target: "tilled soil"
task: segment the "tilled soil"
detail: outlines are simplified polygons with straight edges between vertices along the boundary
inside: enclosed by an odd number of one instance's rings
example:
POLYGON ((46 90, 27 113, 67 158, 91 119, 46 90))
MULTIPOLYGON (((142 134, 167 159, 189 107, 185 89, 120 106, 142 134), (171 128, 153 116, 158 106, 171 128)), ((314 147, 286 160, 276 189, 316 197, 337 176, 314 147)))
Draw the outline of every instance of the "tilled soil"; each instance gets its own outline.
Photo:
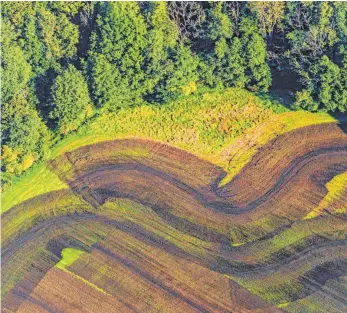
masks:
MULTIPOLYGON (((321 292, 334 303, 334 308, 347 309, 346 298, 341 291, 347 287, 325 288, 326 283, 347 275, 346 217, 330 208, 313 220, 302 219, 317 206, 327 193, 325 184, 335 176, 347 170, 347 136, 336 123, 306 127, 281 135, 263 147, 231 182, 219 188, 219 183, 226 174, 221 168, 184 151, 158 142, 130 139, 102 143, 84 147, 65 154, 50 162, 49 167, 70 186, 70 190, 54 192, 31 199, 9 210, 2 216, 2 275, 4 288, 2 306, 4 312, 236 312, 282 312, 276 305, 300 300, 321 292), (62 249, 71 247, 87 252, 64 271, 53 266, 59 261, 62 249), (29 213, 30 218, 13 223, 24 211, 29 213)), ((312 312, 307 303, 307 312, 312 312)))

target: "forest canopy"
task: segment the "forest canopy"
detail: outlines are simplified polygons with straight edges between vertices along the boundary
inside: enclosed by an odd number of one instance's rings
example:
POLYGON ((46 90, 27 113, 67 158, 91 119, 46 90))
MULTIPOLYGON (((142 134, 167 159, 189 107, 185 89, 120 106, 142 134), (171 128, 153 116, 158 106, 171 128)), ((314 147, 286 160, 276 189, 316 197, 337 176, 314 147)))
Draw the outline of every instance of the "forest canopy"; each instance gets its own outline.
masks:
POLYGON ((159 106, 164 103, 208 89, 220 90, 231 87, 245 88, 255 93, 265 94, 277 88, 294 95, 293 109, 300 108, 311 111, 345 112, 347 108, 347 2, 236 2, 71 2, 55 1, 51 2, 3 2, 1 10, 1 45, 2 169, 4 181, 9 181, 12 176, 20 174, 31 166, 34 161, 44 158, 52 142, 75 130, 95 114, 102 112, 116 111, 122 108, 144 105, 159 106))

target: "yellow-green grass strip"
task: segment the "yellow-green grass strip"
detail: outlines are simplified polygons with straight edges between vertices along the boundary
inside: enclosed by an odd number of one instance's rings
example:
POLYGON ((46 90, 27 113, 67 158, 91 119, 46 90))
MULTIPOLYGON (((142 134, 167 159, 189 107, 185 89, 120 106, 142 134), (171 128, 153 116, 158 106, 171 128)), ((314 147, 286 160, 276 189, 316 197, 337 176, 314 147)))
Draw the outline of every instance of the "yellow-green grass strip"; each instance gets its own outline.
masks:
MULTIPOLYGON (((343 173, 338 175, 337 175, 330 181, 326 185, 328 192, 325 196, 323 200, 321 201, 317 207, 304 217, 304 219, 310 219, 318 216, 322 214, 323 211, 331 206, 333 206, 333 202, 337 199, 343 195, 343 193, 347 191, 347 171, 343 173)), ((347 212, 347 202, 343 207, 333 211, 336 213, 342 213, 347 212)))
POLYGON ((261 241, 255 244, 252 248, 253 255, 260 259, 264 259, 268 258, 273 254, 289 246, 294 244, 299 243, 303 240, 317 234, 323 237, 328 237, 332 238, 340 236, 340 234, 346 233, 347 229, 346 223, 338 221, 335 219, 326 219, 322 218, 320 219, 316 219, 303 221, 301 220, 295 223, 289 228, 281 232, 275 236, 269 239, 261 241))
POLYGON ((30 203, 22 204, 14 210, 9 212, 7 217, 2 219, 2 234, 1 241, 4 242, 17 234, 25 231, 34 225, 37 220, 46 220, 58 216, 62 216, 74 212, 86 211, 92 208, 71 192, 68 194, 50 197, 33 199, 30 203))
POLYGON ((346 291, 347 285, 347 276, 340 277, 327 280, 322 287, 323 291, 326 290, 330 293, 323 295, 323 292, 315 292, 305 297, 291 302, 285 303, 277 306, 285 312, 294 313, 300 312, 311 313, 323 312, 326 313, 342 313, 341 308, 341 304, 328 294, 342 294, 346 291))
POLYGON ((36 164, 30 169, 22 176, 14 181, 10 187, 2 193, 1 202, 1 213, 8 211, 12 207, 24 201, 29 199, 49 192, 68 188, 67 184, 61 181, 56 174, 52 172, 48 169, 44 163, 36 164))

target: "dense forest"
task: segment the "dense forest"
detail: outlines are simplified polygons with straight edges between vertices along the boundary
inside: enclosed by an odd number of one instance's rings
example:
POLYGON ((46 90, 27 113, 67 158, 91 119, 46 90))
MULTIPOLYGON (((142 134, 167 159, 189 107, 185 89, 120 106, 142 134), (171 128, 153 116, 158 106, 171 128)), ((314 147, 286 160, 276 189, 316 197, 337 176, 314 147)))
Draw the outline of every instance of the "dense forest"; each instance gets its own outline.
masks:
POLYGON ((94 115, 127 107, 148 104, 155 106, 211 88, 219 90, 230 87, 244 88, 261 95, 277 88, 294 95, 293 109, 298 108, 314 111, 345 112, 347 108, 347 2, 341 2, 96 2, 55 2, 3 2, 1 12, 1 50, 2 162, 3 182, 9 181, 13 175, 18 175, 29 168, 34 161, 45 157, 52 142, 75 130, 94 115))

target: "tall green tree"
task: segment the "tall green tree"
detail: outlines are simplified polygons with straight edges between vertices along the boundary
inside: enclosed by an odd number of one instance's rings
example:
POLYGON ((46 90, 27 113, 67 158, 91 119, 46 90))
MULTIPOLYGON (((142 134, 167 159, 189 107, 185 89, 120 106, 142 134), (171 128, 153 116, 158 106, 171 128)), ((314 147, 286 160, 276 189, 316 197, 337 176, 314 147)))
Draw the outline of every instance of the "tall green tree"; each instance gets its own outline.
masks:
POLYGON ((50 11, 56 12, 59 14, 65 14, 68 16, 75 16, 79 11, 87 6, 86 2, 78 1, 50 1, 48 4, 50 11))
POLYGON ((232 87, 230 86, 244 87, 247 82, 247 79, 245 75, 245 63, 242 57, 242 45, 238 37, 236 37, 233 31, 233 24, 228 15, 223 10, 223 3, 219 1, 210 11, 209 38, 214 41, 214 53, 207 58, 207 71, 205 71, 205 79, 208 84, 215 87, 232 87))
POLYGON ((69 65, 69 67, 57 76, 52 86, 51 97, 52 110, 49 117, 56 122, 58 132, 62 134, 66 134, 73 130, 77 129, 91 112, 91 102, 88 91, 88 87, 81 72, 76 69, 73 65, 69 65))
POLYGON ((285 54, 291 67, 299 76, 298 86, 302 89, 297 93, 296 104, 302 107, 310 110, 341 111, 345 111, 343 98, 344 92, 342 73, 343 63, 341 60, 346 51, 347 43, 347 4, 342 2, 340 3, 324 2, 300 2, 296 3, 288 3, 288 12, 286 17, 287 37, 289 45, 285 54))
MULTIPOLYGON (((34 107, 29 101, 29 82, 31 75, 31 66, 27 62, 24 53, 17 43, 17 36, 13 27, 5 17, 2 21, 1 52, 1 76, 2 80, 1 97, 1 118, 2 158, 2 169, 11 175, 20 173, 30 167, 34 161, 44 155, 48 143, 49 135, 47 128, 42 121, 34 107)), ((6 184, 6 176, 2 179, 4 179, 6 184)))
POLYGON ((37 20, 38 24, 37 26, 40 30, 40 39, 44 43, 46 50, 45 57, 49 62, 54 64, 55 61, 63 59, 69 59, 74 57, 77 51, 76 45, 78 41, 78 26, 72 23, 65 14, 60 14, 56 15, 51 11, 44 8, 38 7, 37 12, 37 20))
POLYGON ((177 47, 179 32, 174 22, 169 17, 167 9, 167 3, 165 2, 150 3, 151 8, 148 17, 149 22, 148 37, 148 44, 146 54, 146 73, 147 77, 146 82, 148 93, 152 94, 155 87, 167 72, 170 61, 170 57, 172 53, 177 47))
POLYGON ((341 88, 341 84, 340 80, 341 74, 340 68, 336 64, 329 60, 328 56, 323 56, 317 67, 317 71, 318 81, 314 83, 313 90, 317 93, 317 97, 319 102, 322 107, 329 111, 335 111, 339 107, 341 100, 341 93, 340 95, 341 88))
POLYGON ((31 108, 24 94, 19 94, 6 103, 2 104, 2 124, 1 131, 3 156, 2 157, 2 166, 4 170, 11 173, 20 174, 31 166, 35 160, 42 158, 47 151, 50 137, 49 131, 35 109, 31 108))
POLYGON ((26 57, 28 61, 32 66, 34 73, 37 75, 41 74, 48 69, 50 65, 50 61, 45 57, 45 53, 46 49, 44 42, 40 38, 40 32, 38 22, 36 16, 31 14, 24 17, 26 22, 22 30, 22 37, 21 44, 26 53, 26 57))
POLYGON ((65 65, 76 60, 76 46, 79 37, 78 26, 71 22, 71 15, 63 10, 59 10, 60 5, 54 5, 50 2, 33 2, 29 3, 5 3, 2 13, 6 17, 14 28, 18 37, 17 43, 21 48, 27 61, 31 65, 30 88, 31 105, 36 105, 42 114, 46 117, 47 107, 49 104, 49 91, 55 77, 62 69, 65 65))
POLYGON ((271 84, 271 73, 270 68, 267 62, 267 57, 266 44, 257 27, 256 22, 251 17, 246 17, 242 19, 240 27, 240 39, 242 46, 243 51, 242 54, 243 59, 246 65, 245 73, 248 80, 246 86, 252 90, 261 91, 267 91, 271 84))
POLYGON ((337 111, 345 112, 347 108, 346 103, 347 86, 345 77, 346 71, 346 64, 341 68, 333 62, 325 55, 324 55, 318 63, 313 65, 308 73, 309 83, 306 89, 304 89, 297 93, 296 104, 301 107, 308 110, 315 111, 319 109, 326 111, 337 111))
POLYGON ((93 33, 92 38, 93 42, 88 63, 88 69, 91 76, 91 84, 93 96, 98 106, 107 106, 113 108, 128 106, 141 101, 141 95, 144 91, 145 72, 143 68, 144 64, 144 54, 147 44, 147 32, 146 25, 136 2, 108 2, 100 4, 100 13, 97 20, 97 30, 93 33))
POLYGON ((158 98, 162 101, 169 101, 177 98, 182 95, 188 95, 195 92, 197 88, 197 83, 199 79, 198 68, 200 60, 198 56, 192 54, 192 52, 189 43, 181 42, 173 52, 168 63, 168 68, 166 73, 157 86, 155 90, 158 98))
POLYGON ((1 46, 1 77, 2 81, 1 92, 1 102, 2 104, 10 102, 13 98, 22 93, 26 93, 31 74, 31 67, 26 60, 24 53, 17 43, 17 36, 13 27, 5 17, 2 21, 2 35, 0 40, 1 46))
POLYGON ((257 17, 259 29, 261 33, 262 33, 264 37, 268 36, 271 38, 276 28, 282 28, 282 22, 285 16, 284 12, 285 12, 286 3, 283 1, 272 2, 270 1, 253 1, 249 3, 251 11, 255 12, 257 17))
POLYGON ((41 73, 45 71, 50 67, 59 67, 59 62, 63 59, 70 59, 74 57, 76 53, 76 45, 78 41, 78 26, 72 23, 67 12, 76 11, 75 4, 56 4, 49 2, 35 2, 33 3, 5 3, 2 12, 4 17, 8 18, 10 22, 14 27, 19 38, 18 43, 24 51, 28 62, 32 65, 34 73, 41 73))
POLYGON ((340 82, 341 86, 340 95, 341 99, 339 104, 338 105, 338 110, 341 112, 347 112, 347 55, 344 56, 343 65, 341 69, 340 82))
POLYGON ((192 53, 190 46, 190 41, 186 38, 183 40, 179 40, 180 32, 175 23, 169 16, 167 3, 163 2, 157 2, 152 7, 152 12, 149 16, 149 21, 147 57, 146 71, 148 84, 147 100, 155 102, 160 102, 169 101, 175 99, 181 95, 191 93, 196 91, 198 78, 197 69, 199 62, 199 58, 192 53))

